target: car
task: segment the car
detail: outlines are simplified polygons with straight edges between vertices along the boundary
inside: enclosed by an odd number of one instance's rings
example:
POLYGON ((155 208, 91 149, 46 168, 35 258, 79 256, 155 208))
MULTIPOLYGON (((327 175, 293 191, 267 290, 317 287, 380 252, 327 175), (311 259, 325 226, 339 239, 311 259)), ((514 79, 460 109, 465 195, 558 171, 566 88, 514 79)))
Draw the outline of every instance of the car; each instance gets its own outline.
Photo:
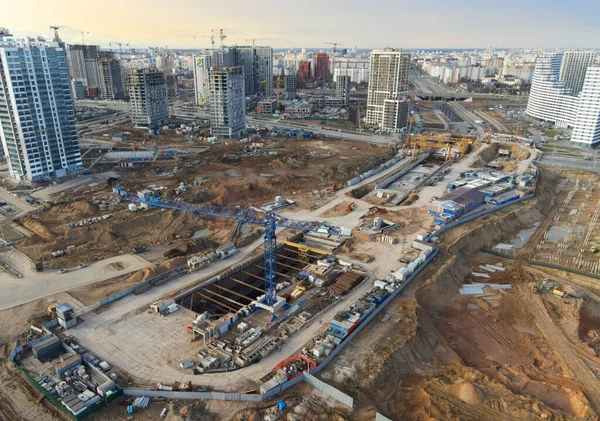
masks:
POLYGON ((86 267, 87 266, 83 263, 80 263, 78 266, 78 268, 82 269, 86 267))
POLYGON ((60 268, 59 271, 60 274, 63 274, 67 272, 67 269, 65 268, 60 268))

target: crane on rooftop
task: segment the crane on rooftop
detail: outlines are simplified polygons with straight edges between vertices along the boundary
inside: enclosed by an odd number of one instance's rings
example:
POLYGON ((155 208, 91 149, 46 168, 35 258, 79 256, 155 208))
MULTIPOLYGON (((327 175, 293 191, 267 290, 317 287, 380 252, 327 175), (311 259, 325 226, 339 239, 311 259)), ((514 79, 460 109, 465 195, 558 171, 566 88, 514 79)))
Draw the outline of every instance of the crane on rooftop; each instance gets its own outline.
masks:
POLYGON ((341 44, 334 42, 325 42, 324 44, 330 45, 334 46, 332 48, 333 55, 335 55, 337 50, 337 46, 341 44))
POLYGON ((85 37, 84 39, 85 34, 89 34, 91 32, 87 31, 80 31, 80 32, 82 39, 82 45, 85 45, 85 37))
POLYGON ((61 42, 60 35, 59 37, 58 29, 63 28, 63 26, 61 26, 51 25, 50 28, 54 30, 54 41, 57 42, 61 42))
POLYGON ((221 46, 221 50, 223 50, 224 46, 224 41, 227 36, 224 33, 224 29, 220 29, 220 36, 221 46))
POLYGON ((285 299, 276 296, 277 278, 277 254, 276 231, 279 227, 302 231, 323 232, 331 234, 340 234, 338 231, 318 221, 303 221, 288 219, 270 211, 263 211, 250 207, 237 207, 215 206, 204 204, 195 204, 179 200, 161 199, 139 192, 135 194, 128 193, 126 189, 118 186, 114 191, 128 201, 162 208, 185 211, 202 216, 218 217, 245 223, 260 225, 265 228, 264 243, 264 267, 265 271, 264 280, 264 295, 257 299, 257 306, 271 312, 274 318, 275 311, 283 306, 285 299))

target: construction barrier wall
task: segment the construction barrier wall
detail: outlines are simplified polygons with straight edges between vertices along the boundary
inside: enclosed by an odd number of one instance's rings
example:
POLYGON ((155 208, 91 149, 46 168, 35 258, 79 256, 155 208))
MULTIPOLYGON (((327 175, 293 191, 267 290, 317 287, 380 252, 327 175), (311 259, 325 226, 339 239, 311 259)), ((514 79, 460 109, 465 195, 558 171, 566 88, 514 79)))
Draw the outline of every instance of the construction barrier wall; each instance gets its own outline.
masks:
POLYGON ((564 266, 543 261, 533 260, 529 260, 528 263, 533 265, 556 269, 573 273, 584 276, 589 277, 600 280, 600 275, 587 272, 577 269, 564 266))
POLYGON ((304 373, 304 379, 307 383, 330 396, 350 408, 353 408, 353 398, 330 385, 320 380, 314 376, 308 373, 304 373))

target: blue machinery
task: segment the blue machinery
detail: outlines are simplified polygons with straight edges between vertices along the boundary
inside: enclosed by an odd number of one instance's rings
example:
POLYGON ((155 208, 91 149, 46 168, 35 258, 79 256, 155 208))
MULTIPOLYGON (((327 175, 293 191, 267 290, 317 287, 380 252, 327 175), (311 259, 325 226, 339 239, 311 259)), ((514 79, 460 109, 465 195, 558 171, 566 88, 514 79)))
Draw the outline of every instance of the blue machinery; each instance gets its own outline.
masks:
POLYGON ((260 300, 261 307, 274 314, 277 308, 278 298, 276 294, 277 274, 277 253, 276 232, 277 228, 287 228, 296 230, 316 232, 324 228, 329 234, 340 234, 336 230, 318 221, 301 221, 288 219, 269 211, 264 212, 248 207, 235 207, 213 206, 202 204, 194 204, 179 200, 160 199, 147 194, 130 194, 122 187, 117 187, 112 190, 128 201, 152 206, 189 212, 198 215, 224 218, 244 223, 261 225, 265 228, 264 245, 264 265, 265 269, 264 282, 265 294, 260 300))

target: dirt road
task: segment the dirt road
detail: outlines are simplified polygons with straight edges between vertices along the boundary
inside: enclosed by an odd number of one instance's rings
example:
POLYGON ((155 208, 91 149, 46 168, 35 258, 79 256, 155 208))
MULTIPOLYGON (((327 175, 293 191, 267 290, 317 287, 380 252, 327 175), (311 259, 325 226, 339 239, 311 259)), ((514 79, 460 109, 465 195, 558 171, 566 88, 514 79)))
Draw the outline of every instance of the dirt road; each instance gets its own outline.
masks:
POLYGON ((520 285, 519 289, 524 301, 528 306, 529 310, 534 317, 535 322, 537 326, 546 338, 554 347, 556 357, 562 359, 565 365, 572 371, 574 378, 580 381, 584 387, 584 394, 598 414, 600 411, 600 381, 591 371, 581 358, 579 353, 565 336, 561 330, 551 319, 543 304, 540 296, 532 293, 528 284, 520 285))

